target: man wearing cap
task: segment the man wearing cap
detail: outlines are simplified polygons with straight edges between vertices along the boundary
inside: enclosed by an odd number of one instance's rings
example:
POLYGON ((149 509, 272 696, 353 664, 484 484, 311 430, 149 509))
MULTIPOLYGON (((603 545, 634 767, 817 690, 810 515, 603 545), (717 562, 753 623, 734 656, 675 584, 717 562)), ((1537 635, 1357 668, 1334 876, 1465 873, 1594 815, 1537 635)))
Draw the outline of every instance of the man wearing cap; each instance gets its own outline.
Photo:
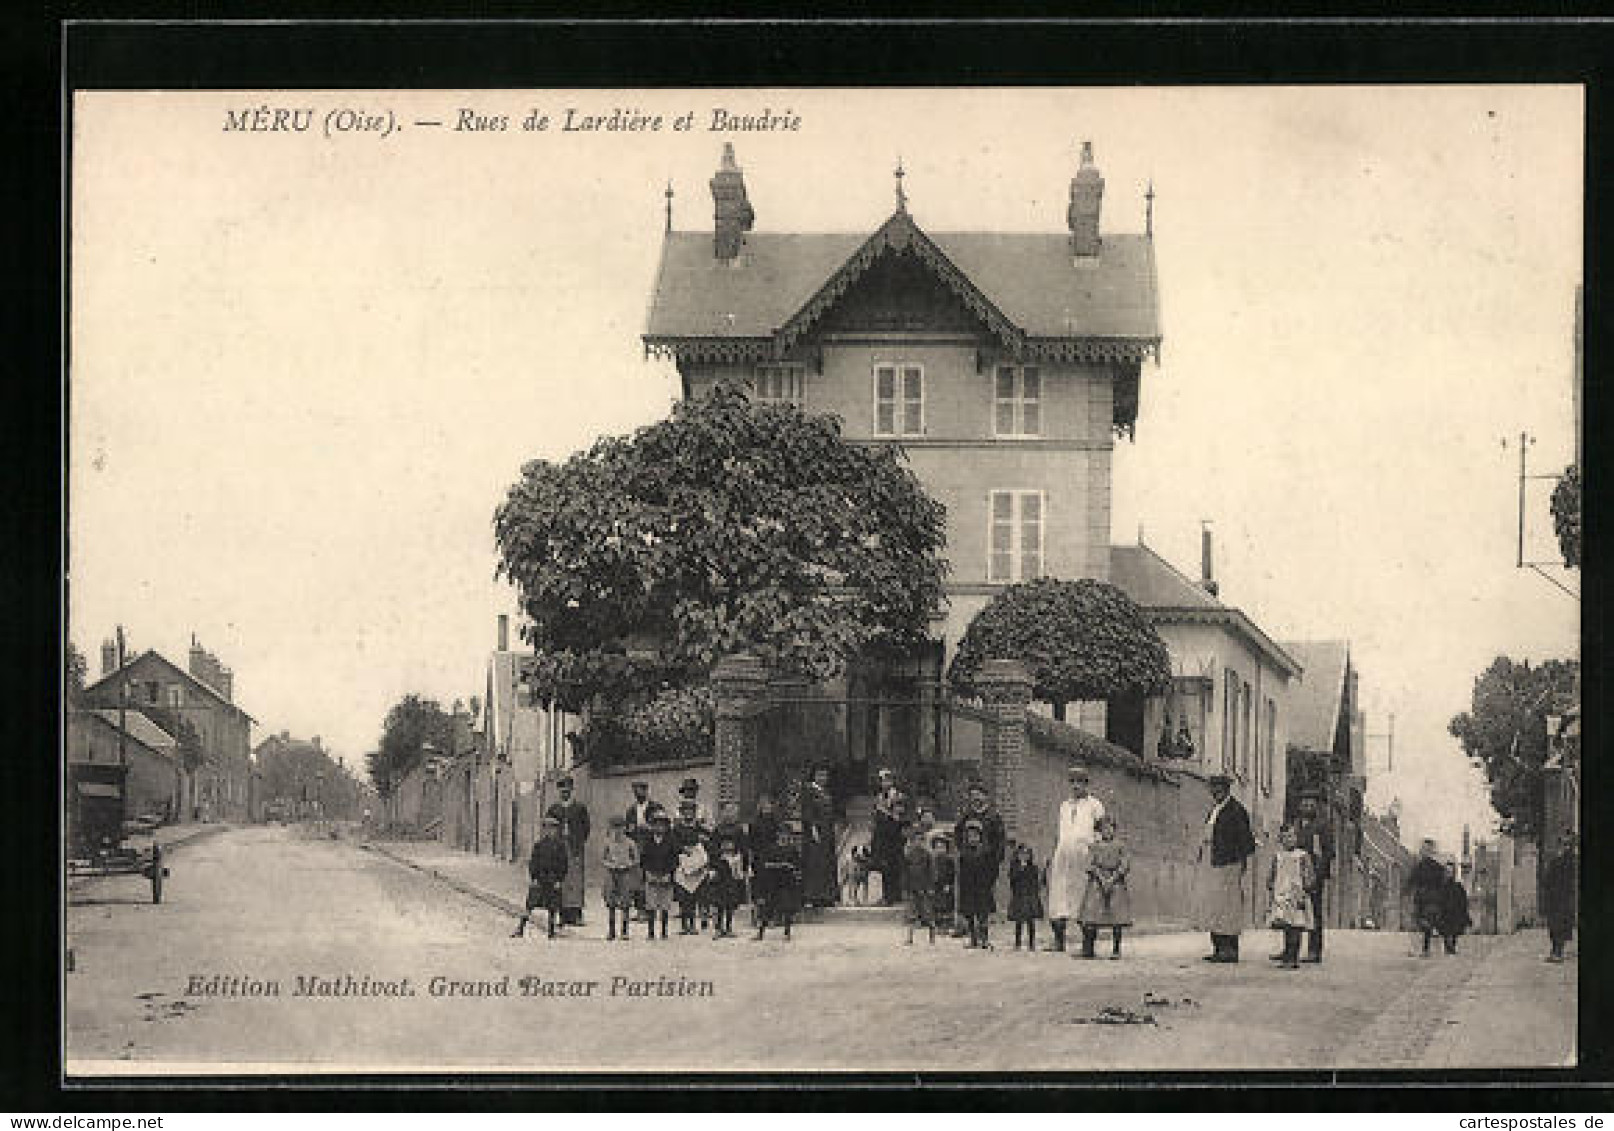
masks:
POLYGON ((1069 920, 1078 914, 1086 888, 1089 853, 1092 844, 1097 838, 1097 826, 1105 811, 1102 802, 1090 793, 1090 774, 1083 766, 1072 766, 1068 772, 1071 795, 1062 802, 1059 813, 1056 844, 1048 869, 1048 914, 1054 935, 1050 950, 1064 951, 1069 920))
POLYGON ((590 830, 590 821, 587 807, 573 798, 574 782, 570 775, 561 778, 557 783, 560 799, 548 808, 545 816, 554 818, 558 823, 562 839, 568 850, 568 868, 561 889, 561 922, 565 925, 582 925, 585 886, 584 867, 584 854, 590 830))
POLYGON ((1198 920, 1200 928, 1210 933, 1213 950, 1204 960, 1219 963, 1238 963, 1239 935, 1245 921, 1244 880, 1255 844, 1247 810, 1231 793, 1231 777, 1218 772, 1208 779, 1213 804, 1207 815, 1203 840, 1199 852, 1198 920))
MULTIPOLYGON (((631 783, 634 799, 625 812, 625 824, 628 837, 637 844, 641 854, 650 834, 653 815, 661 806, 649 797, 649 782, 641 779, 631 783)), ((645 910, 643 886, 633 889, 633 911, 643 918, 645 910)))

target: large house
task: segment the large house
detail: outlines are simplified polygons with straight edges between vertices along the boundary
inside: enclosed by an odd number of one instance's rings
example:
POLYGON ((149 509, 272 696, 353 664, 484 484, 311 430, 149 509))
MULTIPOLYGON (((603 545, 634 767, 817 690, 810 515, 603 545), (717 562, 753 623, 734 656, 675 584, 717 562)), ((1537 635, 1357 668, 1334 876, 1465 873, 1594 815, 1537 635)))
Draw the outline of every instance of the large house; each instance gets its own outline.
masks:
POLYGON ((102 676, 84 690, 82 700, 88 706, 117 709, 121 692, 124 706, 140 709, 162 719, 184 719, 194 727, 200 741, 202 761, 188 777, 181 817, 205 820, 246 820, 252 812, 251 716, 233 701, 233 673, 192 637, 188 670, 181 668, 156 651, 148 650, 118 668, 117 647, 109 642, 102 646, 102 676))

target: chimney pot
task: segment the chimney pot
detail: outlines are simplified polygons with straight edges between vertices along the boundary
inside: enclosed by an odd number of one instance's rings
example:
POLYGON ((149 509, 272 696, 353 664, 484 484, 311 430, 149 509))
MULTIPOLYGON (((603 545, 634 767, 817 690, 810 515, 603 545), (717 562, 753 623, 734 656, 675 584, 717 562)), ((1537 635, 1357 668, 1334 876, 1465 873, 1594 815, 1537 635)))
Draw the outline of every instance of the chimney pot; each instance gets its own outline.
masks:
POLYGON ((508 615, 500 614, 497 619, 497 649, 502 652, 508 650, 508 615))
POLYGON ((1202 528, 1202 588, 1209 594, 1214 597, 1219 594, 1219 585, 1214 576, 1212 533, 1207 522, 1202 528))
POLYGON ((117 648, 115 642, 111 640, 105 640, 101 648, 102 676, 111 675, 117 668, 117 648))

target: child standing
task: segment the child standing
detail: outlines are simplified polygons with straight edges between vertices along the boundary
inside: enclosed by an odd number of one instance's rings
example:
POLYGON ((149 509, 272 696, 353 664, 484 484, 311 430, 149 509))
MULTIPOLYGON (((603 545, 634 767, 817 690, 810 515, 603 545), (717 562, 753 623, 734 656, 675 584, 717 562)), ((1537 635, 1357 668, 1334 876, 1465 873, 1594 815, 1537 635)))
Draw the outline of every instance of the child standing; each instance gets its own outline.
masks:
POLYGON ((650 919, 649 937, 654 939, 656 919, 659 914, 662 940, 667 938, 668 917, 672 900, 673 876, 678 860, 678 848, 671 835, 670 820, 664 812, 658 812, 653 819, 650 831, 641 848, 640 862, 644 877, 644 904, 650 919))
POLYGON ((959 856, 957 888, 959 913, 963 916, 969 937, 967 948, 990 949, 988 934, 989 915, 995 910, 993 889, 997 878, 998 862, 986 845, 983 824, 970 819, 965 824, 959 856))
POLYGON ((933 894, 930 908, 934 924, 938 930, 952 931, 955 921, 956 887, 957 868, 950 839, 945 832, 933 836, 931 843, 934 872, 933 894))
POLYGON ((629 926, 636 902, 642 902, 642 879, 639 845, 627 835, 625 815, 615 815, 610 820, 602 855, 602 862, 607 874, 604 894, 608 915, 608 941, 617 938, 617 912, 621 912, 621 937, 625 942, 629 936, 629 926))
POLYGON ((534 845, 529 862, 529 885, 524 911, 511 937, 523 937, 525 928, 534 910, 541 908, 548 912, 547 934, 549 938, 555 938, 557 929, 557 918, 561 909, 561 885, 570 863, 567 848, 560 834, 560 823, 557 818, 545 816, 542 822, 540 838, 534 845))
POLYGON ((711 900, 715 910, 714 939, 734 937, 733 918, 735 908, 744 900, 748 870, 735 835, 726 835, 718 837, 718 851, 711 863, 711 872, 708 882, 711 900))
POLYGON ((674 879, 674 895, 679 908, 682 935, 691 935, 697 933, 695 924, 697 909, 703 908, 709 864, 705 845, 698 839, 682 843, 677 862, 674 879))
POLYGON ((1010 901, 1008 915, 1015 925, 1015 949, 1020 950, 1023 929, 1027 949, 1033 953, 1036 949, 1035 939, 1036 925, 1044 914, 1041 892, 1041 875, 1035 863, 1033 851, 1029 845, 1019 844, 1015 848, 1009 871, 1010 901))
POLYGON ((1120 959, 1123 930, 1132 923, 1128 885, 1129 861, 1124 844, 1117 839, 1118 827, 1114 816, 1104 815, 1095 824, 1100 837, 1090 848, 1087 873, 1088 881, 1078 914, 1083 936, 1081 958, 1094 958, 1096 938, 1100 927, 1110 926, 1112 938, 1111 959, 1120 959))
POLYGON ((767 926, 776 922, 783 926, 783 937, 789 941, 794 917, 800 911, 802 903, 802 872, 796 832, 789 824, 780 824, 775 844, 763 850, 757 869, 758 889, 758 929, 755 938, 759 941, 764 938, 767 926))
POLYGON ((910 829, 904 851, 903 889, 908 897, 907 933, 906 944, 913 945, 916 924, 927 928, 930 942, 933 946, 936 938, 935 921, 932 904, 935 882, 935 863, 930 848, 925 845, 923 831, 918 827, 910 829))
POLYGON ((1301 940, 1312 926, 1310 892, 1315 883, 1315 875, 1310 853, 1297 846, 1297 832, 1293 824, 1286 824, 1279 831, 1279 850, 1274 856, 1267 883, 1270 899, 1270 925, 1283 933, 1283 949, 1278 958, 1282 969, 1297 970, 1301 940))

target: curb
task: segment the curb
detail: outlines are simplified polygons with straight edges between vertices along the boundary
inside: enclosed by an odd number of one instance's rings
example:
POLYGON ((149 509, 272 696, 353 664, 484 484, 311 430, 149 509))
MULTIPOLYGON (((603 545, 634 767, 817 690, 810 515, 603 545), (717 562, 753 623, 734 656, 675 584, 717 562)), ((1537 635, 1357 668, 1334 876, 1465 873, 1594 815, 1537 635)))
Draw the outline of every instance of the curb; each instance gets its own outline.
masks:
POLYGON ((372 852, 395 863, 440 882, 460 893, 519 919, 525 914, 525 909, 508 900, 409 859, 371 842, 359 842, 358 847, 362 850, 372 852))

